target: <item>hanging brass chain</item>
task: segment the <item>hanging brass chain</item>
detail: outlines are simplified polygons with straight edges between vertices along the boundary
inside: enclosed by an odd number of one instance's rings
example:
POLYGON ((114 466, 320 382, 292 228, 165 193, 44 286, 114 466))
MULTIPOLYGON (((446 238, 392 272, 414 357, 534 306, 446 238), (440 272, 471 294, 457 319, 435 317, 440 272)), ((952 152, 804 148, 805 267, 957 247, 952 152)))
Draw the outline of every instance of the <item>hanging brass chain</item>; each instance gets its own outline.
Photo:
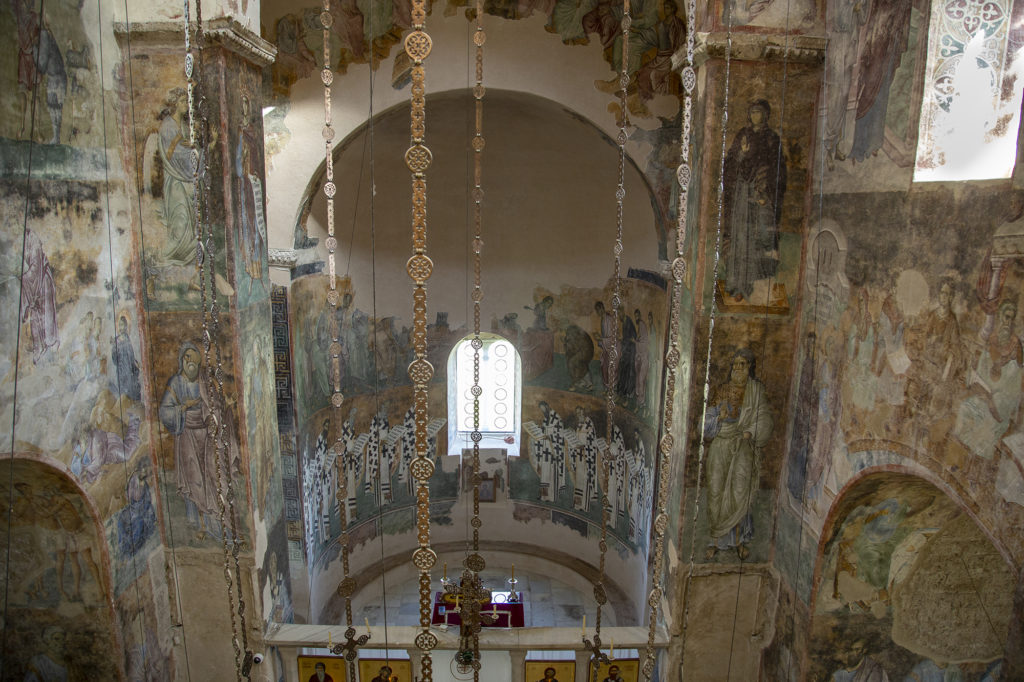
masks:
POLYGON ((332 123, 332 85, 334 77, 331 55, 331 29, 334 19, 330 6, 330 0, 323 0, 320 17, 323 39, 323 66, 321 72, 321 80, 324 86, 324 125, 322 129, 325 160, 325 178, 323 189, 327 205, 327 238, 324 243, 328 253, 328 283, 326 300, 330 341, 327 360, 332 391, 330 402, 329 433, 336 436, 329 459, 333 462, 337 492, 336 496, 341 532, 339 539, 343 576, 337 588, 338 595, 344 599, 346 641, 330 648, 334 654, 344 654, 347 663, 349 679, 355 679, 357 649, 369 640, 369 634, 355 638, 351 600, 357 586, 350 574, 350 554, 345 501, 348 495, 348 479, 346 473, 348 452, 341 428, 344 395, 342 391, 342 349, 338 316, 338 307, 341 297, 338 287, 336 256, 338 245, 335 233, 335 213, 334 198, 337 191, 333 170, 333 141, 336 135, 332 123))
MULTIPOLYGON (((608 487, 610 460, 612 454, 614 427, 615 393, 618 375, 620 319, 622 304, 621 258, 623 248, 623 222, 624 216, 626 143, 628 139, 627 93, 629 82, 628 59, 629 34, 632 21, 630 10, 630 0, 623 0, 623 16, 621 22, 621 58, 619 78, 619 115, 616 141, 618 148, 618 173, 615 193, 616 203, 616 236, 614 246, 612 313, 613 322, 610 348, 605 349, 609 356, 608 382, 605 388, 606 416, 606 446, 601 458, 600 484, 602 492, 601 501, 601 532, 599 546, 598 578, 594 586, 594 596, 597 604, 594 643, 584 639, 584 643, 595 652, 591 659, 591 678, 597 680, 599 665, 608 659, 600 652, 603 605, 607 603, 607 593, 604 583, 605 577, 609 518, 608 487)), ((615 452, 616 457, 624 456, 622 452, 615 452)))
POLYGON ((209 134, 209 104, 200 82, 205 41, 201 1, 196 0, 195 40, 197 49, 193 55, 190 34, 192 29, 189 2, 184 0, 185 66, 189 112, 189 141, 191 152, 194 210, 193 231, 196 242, 196 269, 200 288, 204 372, 203 380, 209 400, 212 421, 216 487, 225 584, 229 605, 236 680, 249 679, 253 653, 249 650, 245 616, 246 606, 242 588, 239 533, 232 480, 232 457, 226 417, 228 411, 224 383, 223 358, 220 346, 220 308, 216 288, 216 264, 213 228, 209 223, 210 190, 209 175, 209 157, 216 138, 209 134))
POLYGON ((430 548, 430 514, 429 481, 435 466, 429 455, 428 422, 428 396, 433 367, 427 359, 427 297, 426 282, 432 273, 433 263, 426 254, 426 172, 432 160, 431 152, 424 143, 425 129, 425 73, 423 62, 431 51, 432 41, 424 29, 426 14, 426 0, 412 0, 412 30, 405 38, 405 51, 412 61, 410 129, 412 143, 405 155, 405 162, 412 175, 412 228, 413 254, 407 263, 407 273, 414 282, 413 303, 413 346, 415 357, 407 369, 413 385, 416 457, 409 467, 416 482, 416 517, 418 548, 413 552, 412 562, 419 571, 419 607, 421 632, 415 637, 415 643, 422 652, 420 680, 432 682, 432 651, 439 641, 430 629, 432 611, 431 570, 436 564, 436 553, 430 548))
POLYGON ((692 176, 690 156, 693 93, 696 83, 694 64, 696 9, 696 0, 688 0, 686 8, 686 62, 680 76, 684 90, 683 115, 680 143, 680 163, 676 170, 679 185, 678 214, 675 247, 675 257, 672 263, 672 292, 670 313, 668 346, 665 357, 666 385, 662 407, 662 435, 657 451, 659 475, 658 479, 656 513, 654 521, 654 557, 651 563, 652 587, 648 596, 649 618, 648 637, 642 670, 646 679, 652 679, 655 666, 655 654, 654 645, 659 612, 663 594, 663 571, 665 536, 669 523, 667 508, 674 440, 672 435, 677 374, 681 355, 679 345, 681 304, 687 270, 684 251, 688 225, 688 198, 692 176))
MULTIPOLYGON (((482 264, 481 254, 483 245, 482 234, 482 155, 485 144, 482 132, 484 87, 483 82, 483 59, 486 36, 482 25, 483 9, 483 0, 476 0, 476 25, 474 34, 475 54, 475 83, 473 91, 475 111, 475 134, 472 142, 474 174, 473 203, 474 235, 472 244, 474 276, 472 297, 473 303, 473 384, 471 388, 473 399, 472 461, 473 471, 472 555, 466 558, 466 566, 472 573, 471 584, 480 585, 479 573, 484 570, 486 564, 479 552, 479 539, 482 522, 480 515, 480 443, 482 436, 480 429, 480 397, 482 393, 480 382, 480 354, 483 345, 480 326, 481 312, 480 305, 483 295, 481 278, 482 264)), ((473 682, 479 682, 480 663, 479 650, 479 626, 472 629, 473 665, 473 682)), ((477 620, 479 621, 479 604, 477 600, 477 620)))

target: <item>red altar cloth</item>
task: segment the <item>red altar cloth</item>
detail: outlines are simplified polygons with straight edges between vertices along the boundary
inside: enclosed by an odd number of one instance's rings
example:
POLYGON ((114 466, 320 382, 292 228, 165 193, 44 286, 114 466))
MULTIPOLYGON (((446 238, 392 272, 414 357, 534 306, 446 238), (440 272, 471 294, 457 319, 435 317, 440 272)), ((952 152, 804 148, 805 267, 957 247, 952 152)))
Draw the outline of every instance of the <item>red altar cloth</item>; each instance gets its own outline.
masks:
MULTIPOLYGON (((524 606, 522 601, 523 597, 522 592, 517 592, 519 602, 487 602, 481 606, 481 613, 497 613, 497 620, 493 625, 483 624, 482 627, 502 628, 517 627, 525 627, 524 606)), ((453 606, 442 602, 442 592, 435 592, 431 625, 461 625, 461 617, 459 613, 455 613, 453 606)), ((503 595, 507 597, 509 593, 495 592, 494 596, 503 595)))

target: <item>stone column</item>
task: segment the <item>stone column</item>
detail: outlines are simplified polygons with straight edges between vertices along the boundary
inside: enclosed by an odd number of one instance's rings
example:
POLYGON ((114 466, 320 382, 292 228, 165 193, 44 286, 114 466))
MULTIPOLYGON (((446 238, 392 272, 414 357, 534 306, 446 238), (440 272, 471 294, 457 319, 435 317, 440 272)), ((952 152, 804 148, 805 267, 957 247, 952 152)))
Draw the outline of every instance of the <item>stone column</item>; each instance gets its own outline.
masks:
POLYGON ((576 659, 575 682, 588 682, 589 680, 591 653, 588 651, 576 651, 575 653, 576 659))
POLYGON ((250 651, 261 651, 263 621, 291 612, 284 511, 281 504, 272 340, 263 187, 262 68, 273 60, 275 48, 227 16, 208 22, 203 42, 193 38, 192 55, 201 63, 195 97, 204 104, 200 115, 209 135, 191 148, 183 23, 159 21, 140 23, 134 15, 130 24, 114 24, 122 50, 120 126, 126 164, 139 201, 132 203, 132 219, 141 236, 138 241, 145 344, 140 362, 150 391, 149 432, 157 481, 153 487, 165 496, 162 537, 174 539, 175 552, 166 556, 176 577, 182 609, 183 629, 211 634, 189 642, 188 675, 212 679, 234 678, 228 591, 224 575, 226 566, 245 600, 244 633, 240 616, 234 620, 250 651), (201 363, 203 373, 222 375, 227 452, 220 462, 226 473, 219 478, 210 437, 217 397, 204 380, 186 376, 186 356, 204 358, 203 308, 209 310, 216 296, 220 331, 209 330, 216 346, 201 363), (213 240, 208 258, 216 270, 214 281, 199 277, 194 229, 197 202, 213 240), (242 542, 237 560, 223 555, 221 537, 232 533, 242 542), (197 200, 191 178, 194 158, 205 171, 201 200, 197 200), (221 522, 220 498, 233 501, 221 522), (251 571, 266 564, 277 564, 258 578, 251 571), (256 601, 264 593, 273 595, 271 604, 256 601), (256 557, 252 547, 267 547, 256 557))
POLYGON ((422 673, 422 651, 418 648, 407 648, 407 652, 410 658, 413 678, 413 680, 418 680, 422 673))
POLYGON ((511 678, 512 682, 520 682, 525 679, 525 661, 527 651, 524 649, 514 649, 509 651, 511 678))
MULTIPOLYGON (((792 341, 800 337, 801 297, 794 287, 799 280, 812 190, 813 154, 792 154, 792 149, 814 150, 817 113, 816 93, 821 84, 825 39, 808 35, 783 35, 780 27, 757 34, 736 30, 729 39, 717 16, 707 16, 711 30, 701 36, 694 58, 697 75, 691 130, 702 131, 704 144, 691 144, 689 165, 693 175, 689 194, 687 251, 681 255, 692 268, 693 304, 684 303, 680 318, 688 321, 679 328, 679 353, 692 361, 691 385, 677 385, 682 402, 671 427, 676 443, 686 442, 700 429, 706 375, 714 388, 728 381, 734 352, 745 349, 757 358, 754 378, 765 387, 766 400, 775 416, 793 413, 787 389, 799 354, 792 341), (771 235, 771 240, 755 243, 752 215, 732 200, 754 190, 753 176, 766 194, 760 227, 771 235), (717 311, 709 369, 704 363, 713 311, 717 311), (742 339, 738 346, 726 344, 725 339, 742 339), (747 154, 752 145, 761 145, 756 155, 747 154)), ((756 678, 765 641, 730 646, 730 632, 709 646, 697 613, 734 614, 740 623, 756 624, 763 609, 775 606, 758 601, 761 567, 771 565, 773 514, 753 512, 753 538, 734 546, 715 548, 707 530, 697 530, 695 563, 702 567, 713 560, 715 571, 690 584, 686 649, 680 637, 672 637, 665 659, 669 670, 678 670, 683 659, 686 677, 724 678, 727 670, 742 679, 756 678), (735 587, 741 575, 747 598, 737 601, 735 587)), ((683 466, 671 486, 684 491, 683 509, 695 509, 693 497, 706 494, 707 477, 697 481, 696 468, 683 466)), ((764 437, 771 439, 760 455, 770 461, 784 461, 787 422, 779 417, 764 437)), ((777 483, 765 481, 755 492, 756 505, 791 513, 777 506, 777 483)), ((665 571, 665 594, 680 595, 686 591, 687 570, 665 571)), ((691 531, 689 513, 679 522, 672 520, 666 536, 691 531)), ((685 53, 677 53, 674 62, 680 69, 686 61, 685 53)))

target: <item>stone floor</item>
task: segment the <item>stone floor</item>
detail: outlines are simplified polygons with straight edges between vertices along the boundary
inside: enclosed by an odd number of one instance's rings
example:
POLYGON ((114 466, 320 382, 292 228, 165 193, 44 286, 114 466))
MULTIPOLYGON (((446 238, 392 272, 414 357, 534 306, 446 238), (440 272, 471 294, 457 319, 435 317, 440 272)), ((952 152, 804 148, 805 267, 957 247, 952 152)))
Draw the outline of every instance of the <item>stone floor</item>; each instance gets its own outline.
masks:
MULTIPOLYGON (((585 613, 589 629, 593 629, 596 617, 596 606, 591 592, 584 593, 562 582, 546 576, 526 573, 516 570, 517 586, 524 596, 525 627, 580 627, 585 613)), ((353 612, 353 622, 360 623, 367 619, 374 625, 397 625, 414 626, 418 624, 418 585, 415 579, 398 584, 387 584, 386 595, 382 594, 378 603, 355 608, 353 612)), ((484 585, 496 591, 509 589, 506 582, 508 575, 499 571, 485 570, 481 575, 484 585)), ((615 614, 607 606, 602 613, 603 626, 616 626, 615 614)))

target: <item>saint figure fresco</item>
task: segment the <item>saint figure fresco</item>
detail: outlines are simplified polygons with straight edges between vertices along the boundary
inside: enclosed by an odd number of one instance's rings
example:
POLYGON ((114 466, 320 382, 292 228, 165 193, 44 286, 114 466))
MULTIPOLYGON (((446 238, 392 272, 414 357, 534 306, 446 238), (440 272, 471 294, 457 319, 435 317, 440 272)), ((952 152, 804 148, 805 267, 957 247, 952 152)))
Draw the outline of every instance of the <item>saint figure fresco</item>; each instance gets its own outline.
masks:
POLYGON ((726 158, 724 170, 724 208, 728 242, 725 292, 739 301, 749 299, 754 291, 755 282, 775 276, 779 262, 779 222, 787 179, 786 161, 782 153, 780 136, 768 126, 772 108, 766 99, 756 99, 748 107, 748 122, 735 137, 726 158))
MULTIPOLYGON (((221 530, 216 517, 218 510, 217 498, 215 424, 212 399, 208 394, 200 366, 201 358, 199 349, 192 342, 183 342, 178 352, 178 371, 169 380, 159 408, 159 420, 174 438, 174 450, 178 492, 185 499, 188 521, 200 528, 200 540, 207 535, 219 538, 221 530)), ((237 450, 231 424, 225 424, 229 445, 228 461, 233 463, 237 450)), ((222 486, 228 484, 228 480, 221 480, 222 486)))
POLYGON ((737 350, 732 359, 728 381, 719 386, 709 406, 704 426, 704 438, 712 440, 708 452, 706 477, 710 541, 705 556, 709 561, 721 550, 736 548, 740 560, 746 559, 749 554, 749 543, 753 537, 753 522, 751 507, 759 482, 759 461, 772 430, 773 422, 764 384, 755 377, 756 360, 750 349, 737 350))
POLYGON ((33 362, 37 364, 47 351, 59 349, 60 339, 57 323, 56 293, 52 269, 43 248, 41 240, 31 229, 26 229, 21 286, 21 298, 22 322, 29 322, 33 362))

